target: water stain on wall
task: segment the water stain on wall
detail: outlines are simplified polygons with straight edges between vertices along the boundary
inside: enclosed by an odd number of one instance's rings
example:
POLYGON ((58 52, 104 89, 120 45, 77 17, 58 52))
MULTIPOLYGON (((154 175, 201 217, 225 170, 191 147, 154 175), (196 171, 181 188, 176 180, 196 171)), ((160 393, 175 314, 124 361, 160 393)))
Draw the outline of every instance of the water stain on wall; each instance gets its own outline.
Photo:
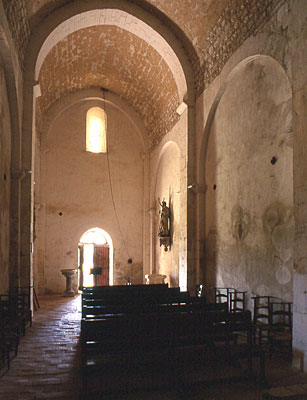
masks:
POLYGON ((232 234, 234 238, 238 241, 240 241, 244 240, 249 232, 250 228, 251 220, 249 213, 247 211, 243 210, 241 206, 237 205, 236 205, 232 208, 231 215, 231 220, 232 234))
POLYGON ((293 253, 294 231, 295 227, 294 224, 293 211, 291 207, 288 207, 279 202, 275 202, 266 208, 262 218, 263 229, 271 248, 273 260, 276 267, 276 272, 275 276, 279 284, 283 285, 288 283, 291 281, 292 273, 292 259, 293 253))

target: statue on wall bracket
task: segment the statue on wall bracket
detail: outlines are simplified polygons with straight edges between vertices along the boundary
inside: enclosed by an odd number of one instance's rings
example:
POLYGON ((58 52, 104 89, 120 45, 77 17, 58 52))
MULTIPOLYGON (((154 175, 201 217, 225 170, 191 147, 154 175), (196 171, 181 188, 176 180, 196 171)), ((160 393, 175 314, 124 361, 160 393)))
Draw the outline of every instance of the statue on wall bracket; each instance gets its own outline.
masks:
POLYGON ((159 211, 160 217, 158 236, 160 237, 160 248, 163 244, 164 250, 167 251, 171 244, 170 227, 170 209, 167 205, 165 200, 164 198, 161 204, 160 199, 158 199, 158 202, 161 207, 161 210, 159 211))

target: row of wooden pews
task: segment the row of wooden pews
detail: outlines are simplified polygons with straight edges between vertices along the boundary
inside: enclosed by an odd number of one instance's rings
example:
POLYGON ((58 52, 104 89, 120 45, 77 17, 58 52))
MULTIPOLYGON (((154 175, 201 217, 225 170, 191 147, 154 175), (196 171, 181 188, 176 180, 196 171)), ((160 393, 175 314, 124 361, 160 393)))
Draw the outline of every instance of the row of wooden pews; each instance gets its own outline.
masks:
POLYGON ((27 326, 32 324, 32 312, 30 306, 30 288, 18 288, 12 292, 5 294, 0 294, 0 346, 1 358, 0 369, 3 373, 10 368, 10 362, 13 357, 17 355, 19 343, 19 339, 21 335, 25 335, 27 326))
POLYGON ((264 381, 265 371, 264 355, 259 346, 255 346, 252 339, 253 329, 250 311, 230 313, 224 304, 208 304, 202 299, 191 298, 187 292, 181 292, 179 288, 170 288, 166 285, 128 285, 123 286, 84 288, 82 295, 81 339, 82 349, 81 358, 83 399, 91 398, 94 389, 101 391, 132 390, 139 385, 160 385, 164 378, 166 384, 175 384, 181 381, 189 369, 200 369, 212 362, 220 363, 222 367, 244 359, 251 376, 253 356, 260 359, 260 370, 259 377, 264 381))

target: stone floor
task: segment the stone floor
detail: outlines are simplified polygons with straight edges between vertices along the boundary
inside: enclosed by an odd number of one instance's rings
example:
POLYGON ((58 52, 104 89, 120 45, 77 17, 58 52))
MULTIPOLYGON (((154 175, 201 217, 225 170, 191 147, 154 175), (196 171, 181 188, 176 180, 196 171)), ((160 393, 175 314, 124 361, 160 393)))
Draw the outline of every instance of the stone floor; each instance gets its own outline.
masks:
MULTIPOLYGON (((59 296, 46 296, 40 298, 40 308, 34 315, 33 327, 27 329, 26 336, 21 339, 20 347, 17 357, 12 361, 10 370, 0 378, 0 400, 79 400, 80 384, 80 354, 79 350, 80 320, 80 297, 66 298, 59 296)), ((132 393, 110 394, 97 397, 97 400, 204 400, 247 400, 282 399, 286 400, 307 399, 307 376, 292 369, 285 360, 275 358, 267 361, 267 372, 269 387, 265 388, 258 386, 255 382, 242 380, 228 382, 224 381, 202 382, 185 385, 175 388, 167 388, 158 390, 138 391, 132 393)), ((113 384, 116 388, 116 378, 113 384)))

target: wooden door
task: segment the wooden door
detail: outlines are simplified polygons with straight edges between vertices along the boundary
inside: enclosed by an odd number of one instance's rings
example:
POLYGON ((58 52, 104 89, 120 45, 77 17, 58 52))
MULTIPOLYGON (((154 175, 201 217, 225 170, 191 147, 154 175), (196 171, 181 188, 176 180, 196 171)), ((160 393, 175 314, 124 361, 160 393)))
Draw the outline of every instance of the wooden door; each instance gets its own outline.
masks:
POLYGON ((101 268, 101 274, 97 275, 96 284, 96 286, 108 286, 109 284, 109 246, 107 245, 94 245, 94 255, 93 260, 94 264, 94 268, 99 267, 97 268, 101 268))

